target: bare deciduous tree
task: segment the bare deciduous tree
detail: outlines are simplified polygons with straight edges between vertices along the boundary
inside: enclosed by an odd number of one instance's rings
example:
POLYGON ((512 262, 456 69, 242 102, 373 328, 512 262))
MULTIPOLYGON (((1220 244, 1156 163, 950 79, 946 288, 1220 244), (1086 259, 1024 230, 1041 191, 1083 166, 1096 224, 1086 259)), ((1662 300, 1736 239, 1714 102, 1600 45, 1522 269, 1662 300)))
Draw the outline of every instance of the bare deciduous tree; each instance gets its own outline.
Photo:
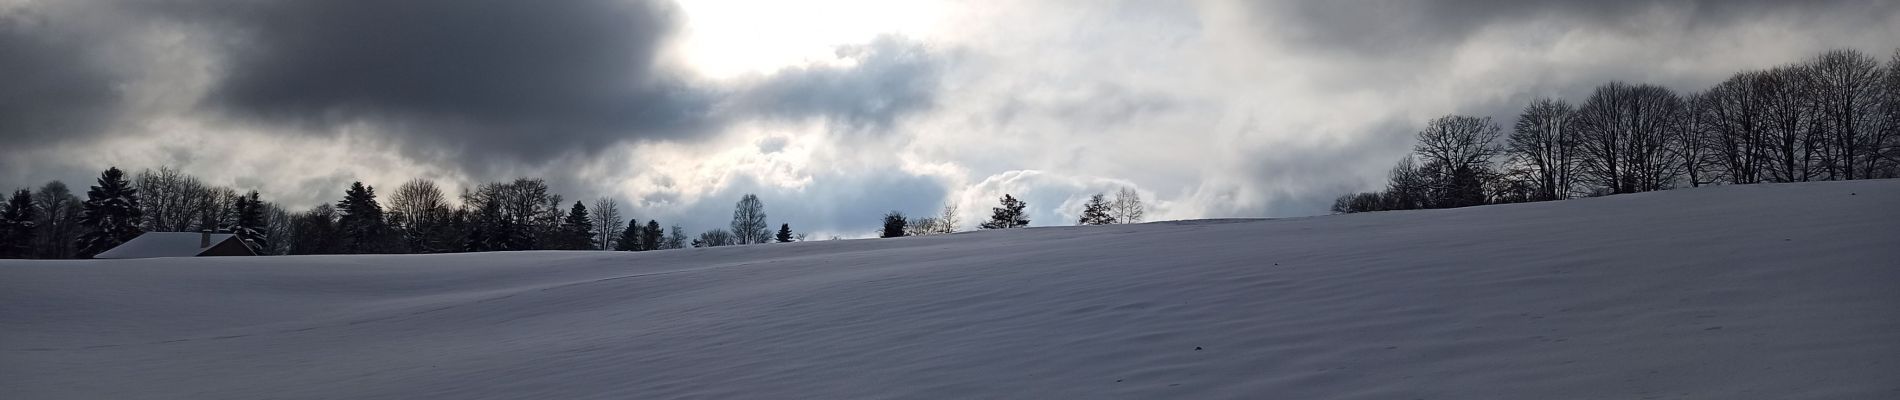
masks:
POLYGON ((1824 152, 1829 161, 1823 166, 1830 179, 1848 180, 1865 178, 1879 160, 1878 148, 1888 130, 1882 129, 1883 83, 1886 73, 1874 58, 1854 50, 1841 49, 1826 52, 1815 59, 1811 68, 1813 80, 1813 99, 1820 115, 1819 127, 1824 133, 1824 152))
POLYGON ((80 233, 79 219, 82 206, 80 201, 62 181, 50 181, 32 194, 34 204, 39 210, 36 228, 38 232, 35 236, 37 243, 38 257, 56 259, 71 258, 76 255, 75 240, 80 233))
POLYGON ((1810 168, 1819 154, 1813 150, 1819 139, 1819 119, 1814 107, 1812 69, 1804 65, 1794 65, 1774 68, 1765 73, 1757 82, 1759 91, 1764 97, 1768 158, 1771 167, 1766 170, 1768 178, 1780 182, 1809 181, 1817 171, 1810 168))
POLYGON ((618 209, 617 201, 610 198, 603 197, 596 199, 592 216, 593 222, 597 230, 596 239, 599 250, 615 249, 615 242, 618 238, 619 234, 625 227, 625 223, 618 209))
POLYGON ((955 233, 959 228, 958 206, 954 203, 950 203, 945 205, 939 215, 936 219, 935 224, 936 231, 933 233, 955 233))
POLYGON ((939 219, 932 217, 917 217, 913 218, 909 218, 906 222, 903 229, 906 236, 920 236, 933 234, 939 231, 939 219))
POLYGON ((1680 163, 1675 161, 1669 149, 1668 135, 1684 110, 1680 97, 1662 87, 1651 85, 1631 85, 1620 82, 1612 82, 1599 87, 1577 112, 1576 125, 1579 140, 1579 176, 1605 193, 1629 193, 1669 188, 1680 174, 1680 163))
POLYGON ((1483 204, 1486 197, 1483 184, 1491 173, 1492 160, 1503 151, 1497 143, 1502 134, 1501 129, 1488 117, 1451 115, 1434 119, 1420 132, 1414 150, 1424 161, 1422 171, 1431 185, 1431 193, 1428 197, 1434 207, 1459 207, 1483 204))
POLYGON ((1536 200, 1554 200, 1568 198, 1571 193, 1576 143, 1570 121, 1575 111, 1574 107, 1560 100, 1550 99, 1539 99, 1532 102, 1520 116, 1509 139, 1508 150, 1518 163, 1528 168, 1531 180, 1535 184, 1536 200))
POLYGON ((1731 183, 1740 184, 1756 183, 1761 181, 1766 156, 1765 113, 1765 96, 1760 93, 1760 81, 1764 74, 1757 71, 1746 71, 1735 75, 1703 94, 1706 105, 1701 111, 1707 114, 1713 149, 1722 178, 1731 183))
POLYGON ((765 220, 767 216, 763 209, 762 203, 755 194, 747 194, 736 204, 730 226, 734 244, 740 245, 766 243, 770 241, 771 235, 770 228, 765 220))
POLYGON ((192 231, 204 211, 207 188, 200 180, 170 167, 161 167, 157 170, 146 169, 140 172, 132 182, 141 197, 140 207, 145 217, 142 226, 145 231, 166 232, 192 231))
POLYGON ((1115 223, 1130 224, 1143 222, 1145 215, 1145 207, 1138 192, 1131 188, 1124 187, 1118 190, 1114 199, 1110 204, 1110 215, 1115 223))

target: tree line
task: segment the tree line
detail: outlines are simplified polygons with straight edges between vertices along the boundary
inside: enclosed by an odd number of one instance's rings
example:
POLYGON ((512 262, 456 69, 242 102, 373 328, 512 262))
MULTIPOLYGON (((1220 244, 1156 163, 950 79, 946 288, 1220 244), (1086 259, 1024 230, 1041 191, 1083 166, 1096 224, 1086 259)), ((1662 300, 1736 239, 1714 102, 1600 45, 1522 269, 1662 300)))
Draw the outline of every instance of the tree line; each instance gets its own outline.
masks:
MULTIPOLYGON (((1129 187, 1118 190, 1114 200, 1109 201, 1103 193, 1093 194, 1087 202, 1077 225, 1102 225, 1143 222, 1145 209, 1138 193, 1129 187)), ((899 211, 892 211, 881 217, 881 227, 878 231, 880 238, 930 235, 956 232, 958 224, 958 209, 955 204, 945 205, 938 216, 909 218, 899 211)), ((992 216, 978 225, 982 229, 1006 229, 1029 227, 1030 220, 1026 211, 1027 203, 1008 194, 999 198, 999 205, 992 208, 992 216)))
POLYGON ((1508 134, 1489 117, 1450 115, 1431 120, 1418 135, 1413 151, 1389 170, 1387 187, 1380 191, 1347 194, 1336 199, 1331 210, 1337 213, 1436 208, 1563 199, 1707 185, 1892 178, 1900 176, 1900 50, 1886 64, 1857 50, 1831 50, 1804 61, 1762 70, 1739 72, 1706 90, 1681 94, 1657 85, 1610 82, 1597 87, 1581 104, 1548 98, 1534 100, 1524 108, 1508 134))
MULTIPOLYGON (((456 205, 435 182, 424 179, 409 180, 382 197, 373 186, 353 181, 338 201, 295 212, 263 199, 257 191, 244 192, 209 184, 173 168, 148 169, 129 175, 115 166, 103 171, 81 200, 61 181, 49 182, 35 191, 19 188, 0 209, 0 258, 89 258, 148 232, 212 232, 233 234, 260 255, 360 254, 407 254, 531 250, 595 250, 640 251, 804 241, 807 234, 793 232, 786 222, 772 230, 760 197, 745 193, 735 205, 729 226, 689 235, 681 225, 664 226, 657 220, 624 219, 616 200, 600 197, 589 206, 581 201, 568 202, 538 178, 486 183, 463 191, 456 205)), ((909 218, 894 210, 882 217, 879 238, 956 233, 960 226, 958 206, 948 203, 937 216, 909 218)), ((1089 198, 1078 225, 1093 225, 1142 222, 1144 210, 1139 194, 1125 187, 1110 201, 1100 192, 1089 198)), ((1006 229, 1030 226, 1025 202, 1005 193, 980 229, 1006 229)))
POLYGON ((486 183, 459 193, 460 204, 452 204, 443 190, 431 180, 416 179, 401 184, 385 198, 374 187, 358 182, 350 184, 339 201, 293 212, 263 199, 256 190, 242 193, 227 187, 214 186, 167 166, 129 175, 115 167, 103 171, 82 199, 60 181, 49 182, 37 190, 17 189, 0 208, 0 258, 89 258, 148 232, 213 232, 234 234, 260 255, 433 253, 527 250, 600 250, 639 251, 799 241, 806 235, 793 233, 789 224, 781 223, 775 233, 770 229, 762 200, 748 193, 737 203, 729 229, 712 229, 691 238, 680 224, 664 226, 657 220, 624 219, 616 200, 598 198, 591 208, 581 201, 567 202, 538 178, 486 183))

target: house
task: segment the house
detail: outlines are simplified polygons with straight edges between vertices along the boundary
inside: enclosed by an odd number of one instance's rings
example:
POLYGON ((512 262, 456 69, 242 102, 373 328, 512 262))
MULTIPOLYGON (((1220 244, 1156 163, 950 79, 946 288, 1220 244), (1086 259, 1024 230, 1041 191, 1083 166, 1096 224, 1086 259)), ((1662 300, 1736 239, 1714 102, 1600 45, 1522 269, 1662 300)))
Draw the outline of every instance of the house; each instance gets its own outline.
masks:
POLYGON ((147 232, 133 239, 92 257, 98 259, 115 259, 169 257, 219 256, 252 256, 257 255, 244 241, 231 234, 204 232, 147 232))

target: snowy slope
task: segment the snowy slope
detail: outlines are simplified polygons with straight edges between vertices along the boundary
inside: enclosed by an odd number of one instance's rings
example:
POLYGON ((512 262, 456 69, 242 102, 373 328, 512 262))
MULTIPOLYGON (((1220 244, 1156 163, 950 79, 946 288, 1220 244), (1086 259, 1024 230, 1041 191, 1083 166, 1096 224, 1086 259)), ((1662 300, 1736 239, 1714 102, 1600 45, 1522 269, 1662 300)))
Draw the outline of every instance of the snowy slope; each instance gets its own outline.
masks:
POLYGON ((1274 220, 1213 220, 1102 227, 1061 227, 886 240, 855 240, 639 253, 551 252, 445 255, 0 262, 0 397, 21 399, 800 398, 1045 398, 1528 399, 1535 398, 1900 399, 1900 180, 1704 188, 1547 203, 1274 220))

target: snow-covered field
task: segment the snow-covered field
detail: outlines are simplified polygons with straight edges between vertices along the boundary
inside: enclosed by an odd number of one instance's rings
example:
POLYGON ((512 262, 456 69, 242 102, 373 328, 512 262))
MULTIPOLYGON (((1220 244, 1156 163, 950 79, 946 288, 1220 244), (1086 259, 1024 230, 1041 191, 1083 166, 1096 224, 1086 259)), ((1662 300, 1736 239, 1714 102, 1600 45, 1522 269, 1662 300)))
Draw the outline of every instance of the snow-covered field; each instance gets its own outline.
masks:
POLYGON ((130 399, 1011 398, 1541 399, 1900 399, 1900 180, 1718 187, 1533 204, 1271 220, 1210 220, 1099 227, 1058 227, 886 240, 855 240, 638 253, 573 252, 68 261, 0 261, 0 397, 11 399, 130 399))

